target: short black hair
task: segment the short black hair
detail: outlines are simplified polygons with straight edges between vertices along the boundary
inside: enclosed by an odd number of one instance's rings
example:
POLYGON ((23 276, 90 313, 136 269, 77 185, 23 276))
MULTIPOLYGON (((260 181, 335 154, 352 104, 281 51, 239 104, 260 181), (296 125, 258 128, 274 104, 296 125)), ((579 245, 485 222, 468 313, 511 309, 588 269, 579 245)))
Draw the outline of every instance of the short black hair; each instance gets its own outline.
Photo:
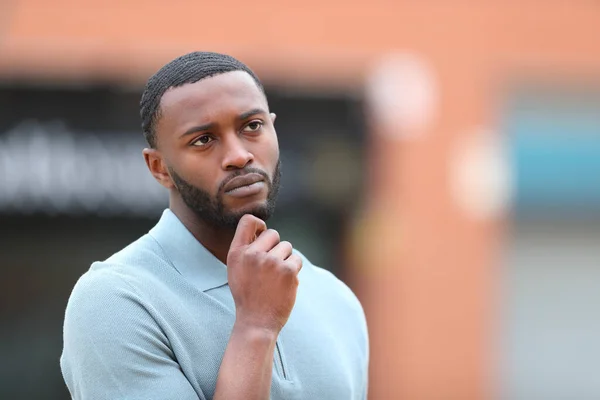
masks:
POLYGON ((140 101, 140 115, 142 123, 142 130, 147 142, 152 148, 156 148, 156 123, 160 117, 160 103, 163 95, 168 89, 196 82, 209 77, 232 71, 243 71, 248 73, 256 82, 260 90, 264 93, 263 85, 253 71, 243 63, 228 55, 211 52, 202 52, 198 51, 186 54, 175 59, 165 65, 148 80, 140 101))

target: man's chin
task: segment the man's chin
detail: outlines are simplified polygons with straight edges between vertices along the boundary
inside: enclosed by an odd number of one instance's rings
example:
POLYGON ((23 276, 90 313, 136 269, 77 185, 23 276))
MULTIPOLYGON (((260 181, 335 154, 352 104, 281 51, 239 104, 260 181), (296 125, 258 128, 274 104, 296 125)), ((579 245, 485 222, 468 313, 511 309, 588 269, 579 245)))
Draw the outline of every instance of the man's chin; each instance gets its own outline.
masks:
POLYGON ((236 225, 242 217, 243 215, 250 214, 264 221, 268 220, 272 213, 266 205, 250 207, 234 210, 236 211, 231 211, 227 213, 227 219, 231 221, 235 221, 236 225))

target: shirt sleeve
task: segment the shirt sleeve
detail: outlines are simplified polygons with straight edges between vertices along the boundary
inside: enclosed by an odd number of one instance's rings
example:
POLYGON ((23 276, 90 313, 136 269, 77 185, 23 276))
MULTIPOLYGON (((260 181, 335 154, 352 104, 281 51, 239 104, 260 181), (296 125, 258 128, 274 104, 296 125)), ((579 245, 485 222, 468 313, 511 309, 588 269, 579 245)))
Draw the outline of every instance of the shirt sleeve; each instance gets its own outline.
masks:
POLYGON ((65 316, 63 336, 64 344, 60 364, 64 378, 73 399, 128 399, 157 399, 205 400, 204 394, 196 392, 181 370, 170 347, 166 336, 149 311, 148 307, 132 287, 117 274, 100 270, 87 272, 75 286, 68 303, 65 316))

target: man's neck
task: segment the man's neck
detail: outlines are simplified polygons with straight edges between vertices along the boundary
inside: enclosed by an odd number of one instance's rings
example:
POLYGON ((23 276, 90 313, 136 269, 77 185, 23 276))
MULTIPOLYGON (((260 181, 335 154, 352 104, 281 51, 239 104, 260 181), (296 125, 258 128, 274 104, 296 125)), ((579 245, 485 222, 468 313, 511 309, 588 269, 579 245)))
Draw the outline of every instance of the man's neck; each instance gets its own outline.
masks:
POLYGON ((231 243, 235 234, 235 229, 222 229, 216 228, 207 224, 203 221, 191 210, 186 206, 175 203, 170 203, 170 209, 197 240, 210 252, 225 265, 227 264, 227 257, 231 243))

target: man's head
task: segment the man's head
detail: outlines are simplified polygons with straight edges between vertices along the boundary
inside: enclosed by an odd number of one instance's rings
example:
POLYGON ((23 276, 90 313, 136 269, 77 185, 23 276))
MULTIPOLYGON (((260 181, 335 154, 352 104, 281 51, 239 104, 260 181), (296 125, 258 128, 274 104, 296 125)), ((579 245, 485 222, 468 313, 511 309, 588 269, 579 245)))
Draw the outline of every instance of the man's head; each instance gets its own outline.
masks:
POLYGON ((171 191, 171 206, 182 205, 194 212, 201 220, 216 228, 234 228, 243 214, 250 213, 265 220, 272 214, 279 188, 280 168, 278 143, 274 125, 275 115, 270 113, 263 87, 254 73, 245 65, 232 57, 215 53, 195 52, 180 57, 167 64, 149 79, 140 103, 142 129, 150 147, 144 150, 145 161, 156 180, 171 191))

